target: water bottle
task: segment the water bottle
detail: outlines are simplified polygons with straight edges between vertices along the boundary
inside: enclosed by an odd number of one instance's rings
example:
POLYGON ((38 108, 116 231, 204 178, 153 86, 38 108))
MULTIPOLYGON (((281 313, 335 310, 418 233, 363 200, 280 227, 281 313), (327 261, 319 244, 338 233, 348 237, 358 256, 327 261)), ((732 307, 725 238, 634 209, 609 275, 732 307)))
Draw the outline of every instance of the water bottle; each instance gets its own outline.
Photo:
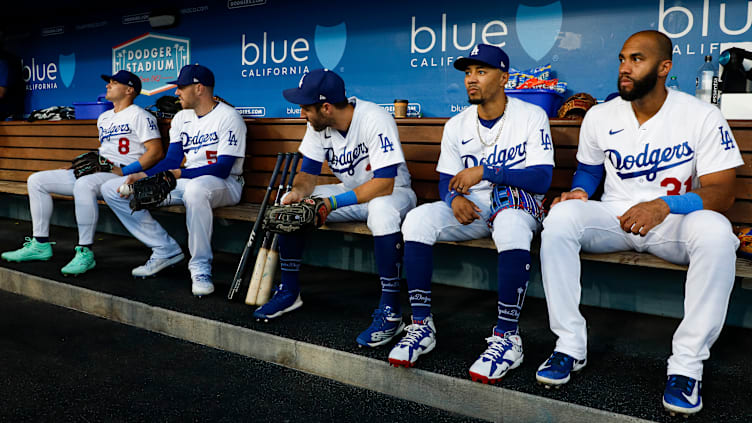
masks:
POLYGON ((668 89, 672 89, 677 91, 681 90, 680 89, 677 78, 676 76, 671 76, 669 81, 666 85, 668 89))
POLYGON ((695 96, 699 99, 713 104, 718 106, 718 78, 717 73, 712 63, 712 56, 705 56, 705 62, 699 69, 697 75, 695 96))

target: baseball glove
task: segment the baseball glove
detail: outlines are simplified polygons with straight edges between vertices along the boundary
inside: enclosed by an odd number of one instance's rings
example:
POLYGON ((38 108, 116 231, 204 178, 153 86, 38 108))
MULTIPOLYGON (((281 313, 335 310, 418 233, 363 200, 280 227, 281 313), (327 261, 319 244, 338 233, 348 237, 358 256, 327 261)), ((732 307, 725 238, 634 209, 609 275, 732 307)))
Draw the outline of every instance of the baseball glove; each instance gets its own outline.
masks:
POLYGON ((323 199, 316 197, 305 197, 301 202, 293 204, 273 206, 268 207, 264 214, 263 226, 265 230, 275 233, 285 234, 302 233, 312 231, 324 224, 328 215, 329 211, 323 199))
POLYGON ((738 256, 748 259, 752 259, 752 228, 748 227, 744 227, 739 229, 737 236, 740 240, 740 244, 738 250, 738 256))
POLYGON ((168 197, 170 192, 175 188, 177 184, 175 176, 169 171, 163 171, 156 174, 137 181, 133 184, 133 193, 130 202, 130 207, 134 212, 144 209, 152 209, 156 208, 168 197))
POLYGON ((572 95, 565 101, 558 111, 557 118, 570 119, 582 119, 586 113, 593 105, 597 104, 597 100, 589 94, 583 92, 572 95))
POLYGON ((544 210, 540 201, 535 196, 520 188, 502 185, 494 185, 491 194, 491 214, 487 221, 490 228, 497 214, 503 210, 509 208, 519 209, 527 212, 540 222, 544 216, 544 210))
POLYGON ((113 163, 104 157, 100 156, 98 152, 87 152, 74 158, 70 169, 73 169, 75 178, 79 178, 86 175, 99 172, 111 172, 114 166, 113 163))

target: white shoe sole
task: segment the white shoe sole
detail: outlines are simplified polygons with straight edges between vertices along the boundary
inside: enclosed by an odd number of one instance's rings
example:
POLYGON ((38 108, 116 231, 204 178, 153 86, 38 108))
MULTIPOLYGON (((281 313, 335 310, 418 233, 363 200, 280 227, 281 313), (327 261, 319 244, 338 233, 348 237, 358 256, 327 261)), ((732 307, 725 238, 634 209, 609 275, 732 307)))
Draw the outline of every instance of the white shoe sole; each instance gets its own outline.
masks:
POLYGON ((288 312, 294 311, 298 308, 300 308, 303 304, 300 294, 299 294, 293 304, 288 307, 273 314, 260 318, 255 319, 258 321, 262 321, 267 322, 270 320, 280 316, 288 312))
POLYGON ((154 276, 166 268, 174 265, 184 260, 184 254, 182 252, 166 260, 163 264, 156 268, 150 273, 146 273, 146 271, 139 271, 139 269, 144 266, 140 266, 132 270, 132 276, 138 278, 145 278, 154 276))
POLYGON ((201 296, 208 295, 213 293, 215 289, 213 284, 198 288, 192 286, 192 292, 194 296, 201 296))

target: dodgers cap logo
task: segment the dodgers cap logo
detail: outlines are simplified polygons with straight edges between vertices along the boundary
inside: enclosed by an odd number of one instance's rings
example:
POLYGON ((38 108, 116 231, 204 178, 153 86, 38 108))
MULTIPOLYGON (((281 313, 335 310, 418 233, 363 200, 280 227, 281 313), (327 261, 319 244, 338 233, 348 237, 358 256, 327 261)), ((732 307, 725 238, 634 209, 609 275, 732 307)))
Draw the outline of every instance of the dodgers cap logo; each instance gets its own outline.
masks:
POLYGON ((284 90, 283 95, 285 99, 292 103, 302 105, 308 105, 326 102, 331 103, 338 103, 346 101, 344 82, 340 76, 330 70, 321 68, 313 70, 301 77, 298 87, 284 90))
POLYGON ((508 72, 509 68, 509 57, 502 49, 496 46, 485 44, 479 44, 474 47, 469 56, 460 58, 454 62, 454 67, 459 70, 464 71, 470 64, 481 64, 502 70, 503 71, 508 72))

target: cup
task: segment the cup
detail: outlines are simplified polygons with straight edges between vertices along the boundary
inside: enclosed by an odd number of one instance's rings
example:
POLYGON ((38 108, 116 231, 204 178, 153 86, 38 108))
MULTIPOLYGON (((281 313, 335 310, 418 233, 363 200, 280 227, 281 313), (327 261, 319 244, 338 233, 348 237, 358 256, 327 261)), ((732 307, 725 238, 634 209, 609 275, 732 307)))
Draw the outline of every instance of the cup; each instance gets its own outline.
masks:
POLYGON ((394 117, 397 118, 405 118, 407 115, 408 100, 400 99, 395 99, 394 102, 394 117))

